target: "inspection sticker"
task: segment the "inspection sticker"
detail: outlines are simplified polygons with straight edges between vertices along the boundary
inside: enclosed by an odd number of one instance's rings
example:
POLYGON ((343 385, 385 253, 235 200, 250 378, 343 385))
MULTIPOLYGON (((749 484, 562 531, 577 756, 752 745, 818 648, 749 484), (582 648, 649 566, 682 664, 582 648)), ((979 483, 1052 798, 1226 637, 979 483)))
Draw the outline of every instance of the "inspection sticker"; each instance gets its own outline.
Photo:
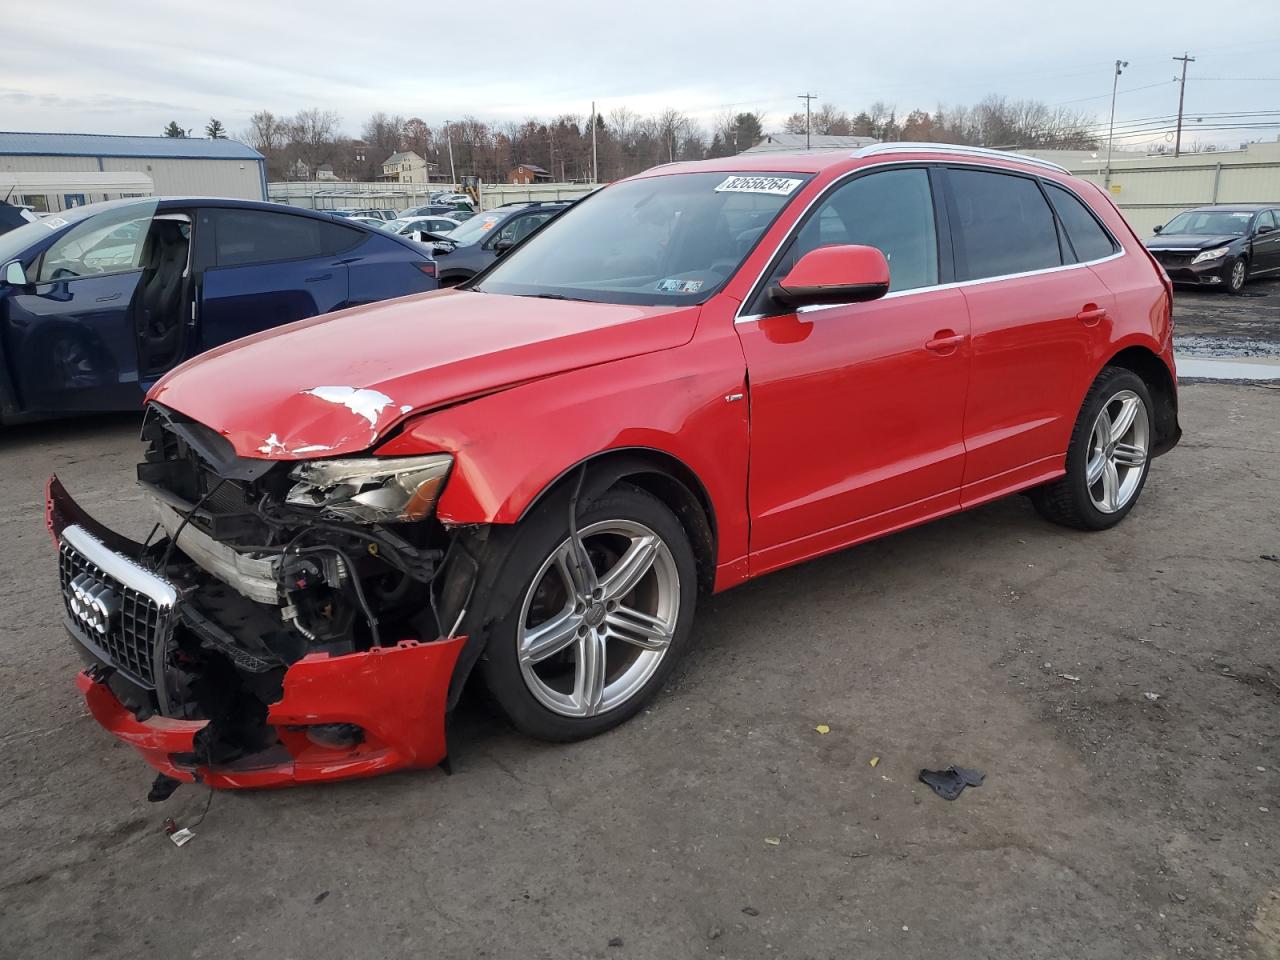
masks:
POLYGON ((52 230, 57 229, 62 226, 66 225, 68 221, 59 217, 50 217, 42 220, 41 222, 47 227, 52 230))
POLYGON ((659 280, 658 285, 659 292, 682 294, 689 294, 698 292, 703 285, 703 281, 697 280, 682 280, 673 278, 659 280))
POLYGON ((800 179, 779 177, 734 175, 728 177, 715 188, 715 192, 734 192, 755 193, 787 196, 804 182, 800 179))

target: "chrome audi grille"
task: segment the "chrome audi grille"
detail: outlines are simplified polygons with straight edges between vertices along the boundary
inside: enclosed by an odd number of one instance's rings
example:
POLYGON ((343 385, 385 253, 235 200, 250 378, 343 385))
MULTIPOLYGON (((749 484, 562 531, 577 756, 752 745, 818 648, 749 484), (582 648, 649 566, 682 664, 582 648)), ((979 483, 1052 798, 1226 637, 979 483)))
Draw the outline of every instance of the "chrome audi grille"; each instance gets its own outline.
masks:
POLYGON ((132 679, 151 689, 155 686, 155 658, 158 650, 162 652, 172 626, 170 618, 177 595, 172 585, 107 547, 81 527, 74 525, 63 530, 59 552, 60 582, 68 620, 81 641, 132 679))

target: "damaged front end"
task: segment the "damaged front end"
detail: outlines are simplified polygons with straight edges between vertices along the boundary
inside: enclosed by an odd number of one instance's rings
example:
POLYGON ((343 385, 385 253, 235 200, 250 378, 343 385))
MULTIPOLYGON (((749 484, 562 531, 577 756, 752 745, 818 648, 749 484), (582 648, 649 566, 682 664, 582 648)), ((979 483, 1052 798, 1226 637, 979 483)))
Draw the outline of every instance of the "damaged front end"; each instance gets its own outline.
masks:
POLYGON ((166 778, 223 787, 256 787, 373 775, 397 769, 437 765, 446 759, 445 718, 463 639, 457 635, 476 565, 432 515, 452 461, 447 455, 288 462, 238 457, 225 439, 205 426, 153 403, 142 426, 147 452, 137 478, 156 498, 157 526, 147 544, 130 541, 89 518, 53 477, 48 487, 47 520, 58 550, 66 626, 88 666, 77 682, 92 713, 103 726, 133 746, 166 778))

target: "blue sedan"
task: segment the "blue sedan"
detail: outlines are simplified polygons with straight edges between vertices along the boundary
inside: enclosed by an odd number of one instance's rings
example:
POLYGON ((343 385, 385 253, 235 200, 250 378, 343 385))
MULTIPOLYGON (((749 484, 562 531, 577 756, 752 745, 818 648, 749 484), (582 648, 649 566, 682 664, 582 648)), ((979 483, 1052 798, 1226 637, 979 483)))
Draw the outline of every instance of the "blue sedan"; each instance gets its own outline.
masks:
POLYGON ((92 204, 26 224, 0 236, 0 423, 94 411, 138 409, 148 386, 175 365, 214 346, 266 329, 346 307, 437 289, 436 265, 420 245, 393 234, 306 210, 268 203, 222 199, 146 198, 92 204))

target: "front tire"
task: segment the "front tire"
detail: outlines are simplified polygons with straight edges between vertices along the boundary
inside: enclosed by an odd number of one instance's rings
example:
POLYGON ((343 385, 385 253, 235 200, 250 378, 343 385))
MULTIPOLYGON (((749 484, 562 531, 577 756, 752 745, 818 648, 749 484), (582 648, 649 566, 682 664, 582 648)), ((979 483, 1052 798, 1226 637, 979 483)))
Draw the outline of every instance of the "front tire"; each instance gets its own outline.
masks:
POLYGON ((507 609, 489 611, 482 619, 492 624, 481 667, 488 688, 517 729, 540 739, 563 742, 595 736, 628 720, 658 692, 689 645, 697 590, 695 557, 680 521, 661 501, 639 488, 621 483, 578 510, 577 525, 590 564, 579 565, 569 529, 567 499, 551 496, 516 528, 491 597, 507 597, 507 609))
POLYGON ((1226 291, 1233 296, 1241 294, 1247 280, 1247 261, 1243 258, 1234 258, 1224 266, 1223 281, 1226 291))
POLYGON ((1049 521, 1077 529, 1095 531, 1111 528, 1125 518, 1138 500, 1148 473, 1153 435, 1152 401, 1146 384, 1133 371, 1110 366, 1101 373, 1088 392, 1075 425, 1066 458, 1066 474, 1058 480, 1032 491, 1031 496, 1036 509, 1049 521))

